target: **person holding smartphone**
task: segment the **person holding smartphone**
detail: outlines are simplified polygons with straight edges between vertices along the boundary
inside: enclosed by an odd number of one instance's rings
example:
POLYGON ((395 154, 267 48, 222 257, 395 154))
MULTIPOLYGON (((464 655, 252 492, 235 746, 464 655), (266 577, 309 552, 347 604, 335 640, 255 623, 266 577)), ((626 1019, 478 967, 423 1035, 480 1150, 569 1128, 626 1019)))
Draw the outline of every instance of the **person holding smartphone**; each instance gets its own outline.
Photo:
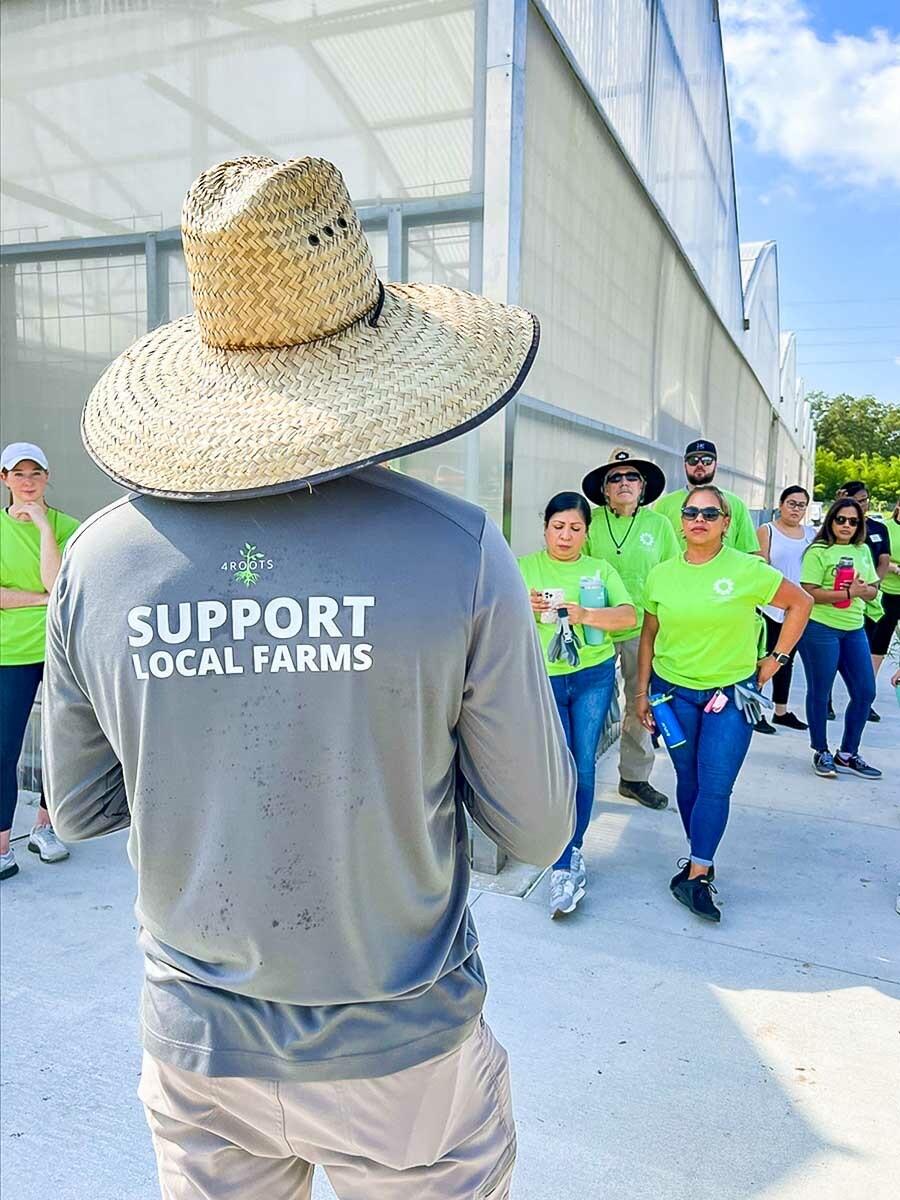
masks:
MULTIPOLYGON (((20 871, 9 839, 18 797, 17 767, 30 714, 44 671, 46 618, 49 595, 59 571, 63 549, 79 524, 75 519, 47 505, 44 497, 49 480, 49 463, 42 449, 32 443, 11 443, 0 453, 0 478, 9 490, 10 502, 0 513, 0 761, 0 879, 10 878, 20 871)), ((42 791, 36 820, 26 847, 47 864, 67 859, 69 851, 54 832, 42 791)))
POLYGON ((598 742, 611 704, 615 680, 615 647, 608 635, 597 644, 587 644, 584 627, 609 633, 634 627, 636 617, 634 604, 617 570, 605 560, 593 558, 583 552, 591 524, 590 506, 580 493, 564 492, 551 497, 543 513, 545 549, 519 559, 519 567, 528 589, 551 685, 566 739, 577 769, 576 822, 573 836, 552 868, 550 883, 550 917, 572 912, 586 891, 586 874, 582 846, 593 808, 595 788, 595 764, 598 742), (549 652, 559 624, 555 614, 563 608, 580 644, 574 665, 565 658, 551 659, 549 652), (581 579, 599 576, 606 591, 606 607, 587 608, 579 604, 581 579))
POLYGON ((638 714, 648 730, 655 729, 651 697, 667 696, 684 736, 682 744, 668 747, 677 778, 677 801, 690 852, 669 884, 674 897, 697 916, 717 923, 722 915, 713 900, 714 860, 728 820, 731 793, 752 739, 753 727, 741 709, 745 695, 761 688, 785 665, 807 621, 812 604, 805 592, 758 556, 752 556, 725 544, 731 515, 728 500, 718 488, 708 484, 688 491, 681 513, 685 552, 654 567, 648 575, 644 596, 645 615, 639 651, 638 714), (780 635, 770 654, 758 661, 758 607, 773 603, 785 612, 780 635))
POLYGON ((866 520, 862 507, 855 499, 840 497, 831 505, 819 531, 806 550, 801 566, 801 584, 815 601, 809 623, 798 646, 807 679, 806 708, 815 773, 822 778, 834 778, 839 772, 875 780, 881 777, 881 771, 867 763, 859 754, 860 742, 875 695, 875 678, 864 624, 866 615, 880 617, 879 577, 866 542, 866 520), (849 693, 840 748, 833 756, 828 748, 827 715, 832 686, 839 672, 849 693), (839 577, 842 562, 849 564, 847 581, 843 583, 839 577))

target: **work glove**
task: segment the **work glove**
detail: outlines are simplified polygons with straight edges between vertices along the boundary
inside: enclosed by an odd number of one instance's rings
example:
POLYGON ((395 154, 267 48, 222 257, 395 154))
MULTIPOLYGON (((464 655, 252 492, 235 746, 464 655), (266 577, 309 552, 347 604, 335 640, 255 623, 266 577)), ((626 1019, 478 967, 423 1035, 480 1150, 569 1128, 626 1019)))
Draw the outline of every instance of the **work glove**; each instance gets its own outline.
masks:
POLYGON ((547 653, 548 661, 555 662, 561 659, 565 659, 571 667, 577 667, 579 663, 579 650, 581 642, 569 623, 567 608, 561 607, 557 611, 557 629, 548 647, 547 653))
POLYGON ((756 688, 756 684, 752 681, 747 682, 734 684, 734 697, 736 706, 743 714, 748 723, 755 726, 763 719, 764 709, 772 710, 773 702, 756 688))

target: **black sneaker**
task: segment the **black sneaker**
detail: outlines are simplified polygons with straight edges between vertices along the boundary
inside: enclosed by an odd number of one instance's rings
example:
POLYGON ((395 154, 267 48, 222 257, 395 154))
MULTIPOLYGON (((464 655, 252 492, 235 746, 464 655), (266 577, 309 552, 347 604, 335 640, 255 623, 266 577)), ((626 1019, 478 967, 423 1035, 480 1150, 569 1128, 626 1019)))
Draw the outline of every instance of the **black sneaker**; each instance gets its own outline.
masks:
POLYGON ((775 714, 772 719, 774 725, 780 726, 801 731, 808 730, 808 725, 791 712, 781 715, 775 714))
POLYGON ((818 776, 826 778, 836 778, 837 772, 833 756, 827 751, 813 753, 813 764, 815 772, 818 776))
POLYGON ((646 781, 628 781, 620 779, 618 791, 621 796, 635 800, 645 807, 657 810, 665 809, 668 804, 668 797, 656 789, 646 781))
POLYGON ((869 764, 857 754, 849 756, 839 752, 834 757, 834 765, 837 772, 855 774, 868 779, 878 779, 882 778, 882 771, 869 764))
MULTIPOLYGON (((688 880, 691 862, 690 858, 682 858, 677 861, 680 871, 670 880, 670 890, 674 890, 677 885, 688 880)), ((706 873, 708 879, 712 883, 715 878, 715 870, 714 865, 710 865, 706 873)))
POLYGON ((672 893, 678 901, 686 906, 697 916, 710 921, 718 923, 721 919, 721 913, 713 901, 712 896, 716 890, 710 880, 708 874, 694 878, 681 881, 672 888, 672 893))
POLYGON ((868 713, 867 721, 873 723, 877 723, 881 721, 881 717, 874 709, 870 708, 869 715, 868 713))
POLYGON ((765 717, 762 717, 753 727, 753 731, 757 733, 773 735, 778 731, 767 721, 765 717))
POLYGON ((832 703, 830 701, 828 705, 827 716, 827 720, 836 720, 836 714, 832 703))

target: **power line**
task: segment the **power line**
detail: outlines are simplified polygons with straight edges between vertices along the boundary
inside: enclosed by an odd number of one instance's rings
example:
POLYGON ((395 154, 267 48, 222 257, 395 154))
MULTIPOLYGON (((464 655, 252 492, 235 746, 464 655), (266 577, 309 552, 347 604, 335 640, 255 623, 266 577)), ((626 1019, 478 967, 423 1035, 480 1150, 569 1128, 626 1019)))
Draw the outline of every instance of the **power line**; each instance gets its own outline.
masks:
POLYGON ((820 348, 834 346, 863 346, 876 345, 883 346, 892 345, 894 338, 884 338, 886 339, 868 340, 853 340, 811 341, 802 343, 804 348, 820 348))
POLYGON ((808 360, 797 363, 799 366, 804 368, 809 366, 830 365, 866 364, 875 363, 897 363, 897 358, 873 358, 869 359, 841 360, 808 360))
POLYGON ((862 298, 849 298, 814 300, 782 300, 782 305, 817 305, 840 304, 889 304, 900 303, 900 297, 890 298, 864 297, 862 298))
POLYGON ((832 331, 836 332, 855 331, 877 329, 896 329, 900 332, 900 326, 893 324, 887 324, 885 325, 827 326, 821 327, 800 327, 793 329, 783 331, 796 333, 803 332, 827 332, 832 331))

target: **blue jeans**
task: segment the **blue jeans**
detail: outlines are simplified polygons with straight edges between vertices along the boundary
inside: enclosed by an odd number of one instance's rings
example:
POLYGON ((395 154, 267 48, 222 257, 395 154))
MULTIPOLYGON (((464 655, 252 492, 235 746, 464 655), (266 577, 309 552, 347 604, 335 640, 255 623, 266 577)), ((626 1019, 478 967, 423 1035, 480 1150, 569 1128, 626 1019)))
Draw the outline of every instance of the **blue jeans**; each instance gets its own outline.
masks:
MULTIPOLYGON (((42 679, 44 663, 0 667, 0 832, 9 830, 12 825, 18 796, 17 764, 21 754, 28 720, 38 687, 42 679)), ((43 792, 40 800, 41 808, 45 807, 43 792)))
POLYGON ((840 673, 849 693, 850 701, 845 714, 841 752, 850 755, 857 753, 870 709, 875 697, 875 682, 868 641, 864 629, 846 630, 835 629, 810 619, 798 645, 806 676, 806 715, 813 751, 820 752, 828 750, 827 723, 827 707, 836 673, 840 673))
POLYGON ((577 773, 576 804, 576 824, 572 840, 554 865, 554 869, 569 869, 572 848, 580 848, 592 815, 595 787, 595 762, 598 743, 611 703, 615 681, 615 659, 611 658, 601 664, 564 675, 549 676, 567 742, 575 762, 577 773))
POLYGON ((685 832, 689 840, 691 860, 702 865, 711 865, 727 824, 731 792, 750 745, 753 729, 734 703, 734 689, 730 686, 722 689, 730 701, 720 713, 705 713, 704 708, 716 689, 695 690, 668 683, 653 673, 651 692, 671 694, 672 705, 686 738, 684 745, 668 751, 677 775, 677 801, 685 832))

